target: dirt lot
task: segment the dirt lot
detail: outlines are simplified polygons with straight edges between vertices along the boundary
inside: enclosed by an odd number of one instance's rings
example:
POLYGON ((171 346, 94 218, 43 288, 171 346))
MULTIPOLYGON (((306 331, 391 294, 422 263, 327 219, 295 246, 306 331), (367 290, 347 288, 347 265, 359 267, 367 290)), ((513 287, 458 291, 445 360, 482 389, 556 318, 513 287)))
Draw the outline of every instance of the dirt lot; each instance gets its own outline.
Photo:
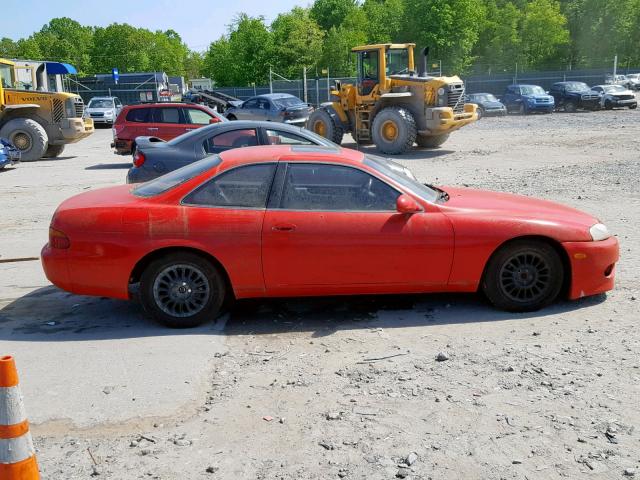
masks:
MULTIPOLYGON (((423 180, 441 184, 459 184, 538 196, 567 204, 595 214, 620 238, 622 255, 616 289, 608 295, 559 304, 535 314, 509 314, 493 310, 476 295, 439 295, 241 302, 216 323, 188 331, 172 332, 147 321, 136 304, 68 295, 48 284, 37 261, 0 263, 0 353, 16 355, 44 479, 112 478, 117 479, 331 479, 532 479, 640 477, 640 335, 638 330, 640 265, 638 229, 640 222, 640 111, 626 110, 527 117, 488 118, 455 134, 441 150, 414 152, 400 159, 423 180)), ((0 234, 0 260, 37 256, 46 239, 49 218, 60 201, 83 190, 123 182, 129 159, 109 153, 110 130, 99 130, 90 139, 68 148, 63 159, 23 164, 0 173, 0 200, 4 206, 0 234)))

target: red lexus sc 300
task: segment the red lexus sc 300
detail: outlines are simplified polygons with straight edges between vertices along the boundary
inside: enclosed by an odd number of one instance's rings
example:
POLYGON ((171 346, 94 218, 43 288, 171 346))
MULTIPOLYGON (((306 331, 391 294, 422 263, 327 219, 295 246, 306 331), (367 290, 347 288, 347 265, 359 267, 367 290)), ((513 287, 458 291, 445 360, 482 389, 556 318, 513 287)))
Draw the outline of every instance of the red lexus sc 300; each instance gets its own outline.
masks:
POLYGON ((225 298, 482 291, 496 307, 513 311, 530 311, 546 306, 562 294, 572 299, 612 290, 619 243, 595 217, 555 203, 515 195, 462 188, 438 188, 418 183, 407 169, 398 164, 347 149, 303 146, 264 146, 231 150, 205 159, 138 186, 124 185, 87 192, 63 201, 52 218, 49 241, 41 253, 46 276, 58 287, 79 294, 121 298, 139 297, 145 310, 160 322, 173 327, 193 326, 215 317, 225 298))

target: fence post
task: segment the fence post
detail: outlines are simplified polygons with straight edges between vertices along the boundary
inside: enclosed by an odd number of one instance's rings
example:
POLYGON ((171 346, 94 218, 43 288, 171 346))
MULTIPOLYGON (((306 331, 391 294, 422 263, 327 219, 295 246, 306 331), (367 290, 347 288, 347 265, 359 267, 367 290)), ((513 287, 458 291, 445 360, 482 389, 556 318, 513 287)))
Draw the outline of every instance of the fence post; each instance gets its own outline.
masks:
POLYGON ((316 76, 315 82, 316 92, 316 100, 315 104, 318 106, 320 105, 320 101, 319 84, 319 80, 316 76))
POLYGON ((269 87, 270 93, 273 93, 272 78, 272 69, 270 65, 269 72, 269 87))
POLYGON ((303 99, 305 103, 308 103, 307 84, 307 72, 306 67, 303 67, 303 94, 304 98, 303 99))

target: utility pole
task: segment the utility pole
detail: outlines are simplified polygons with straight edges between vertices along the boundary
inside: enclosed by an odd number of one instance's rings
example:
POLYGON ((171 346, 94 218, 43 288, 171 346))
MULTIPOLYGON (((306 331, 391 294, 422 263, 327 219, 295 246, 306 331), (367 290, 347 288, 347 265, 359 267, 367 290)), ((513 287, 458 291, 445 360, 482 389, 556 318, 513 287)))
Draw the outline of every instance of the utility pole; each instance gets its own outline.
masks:
POLYGON ((307 68, 305 67, 303 67, 303 90, 304 102, 307 103, 308 103, 307 87, 307 68))
POLYGON ((614 57, 614 61, 613 72, 614 80, 615 82, 615 77, 617 73, 617 65, 618 57, 616 54, 614 57))
POLYGON ((273 93, 272 80, 272 69, 270 65, 269 70, 269 85, 270 93, 273 93))
POLYGON ((330 74, 329 67, 327 67, 327 101, 331 101, 330 80, 330 74))

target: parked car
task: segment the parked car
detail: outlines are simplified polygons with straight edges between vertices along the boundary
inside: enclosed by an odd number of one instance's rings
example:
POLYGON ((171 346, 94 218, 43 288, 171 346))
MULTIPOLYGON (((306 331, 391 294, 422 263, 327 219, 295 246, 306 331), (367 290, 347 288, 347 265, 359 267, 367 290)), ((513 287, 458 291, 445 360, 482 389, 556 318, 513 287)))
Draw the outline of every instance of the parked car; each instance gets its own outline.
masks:
POLYGON ((229 108, 225 113, 226 117, 230 120, 259 120, 297 124, 304 126, 313 108, 295 96, 288 94, 265 94, 253 97, 241 103, 240 105, 229 108))
POLYGON ((553 97, 544 91, 542 87, 535 85, 516 84, 508 86, 502 98, 502 103, 504 103, 508 112, 516 112, 522 114, 527 114, 535 112, 552 113, 555 108, 555 102, 553 97))
POLYGON ((135 138, 141 136, 152 136, 167 141, 187 132, 212 123, 227 121, 222 116, 205 106, 187 103, 162 103, 144 103, 125 106, 118 116, 113 126, 113 136, 114 140, 110 147, 115 149, 116 154, 124 155, 131 154, 135 151, 136 143, 135 138))
POLYGON ((592 90, 586 83, 574 81, 555 82, 551 87, 549 93, 554 97, 556 109, 562 109, 567 112, 574 112, 578 109, 591 110, 596 110, 600 108, 600 94, 592 90))
POLYGON ((621 85, 598 85, 591 88, 601 94, 600 101, 603 108, 608 109, 612 109, 616 107, 628 108, 633 109, 637 108, 637 100, 634 93, 621 85))
POLYGON ((235 148, 259 145, 277 144, 286 145, 314 145, 337 146, 330 141, 306 129, 292 125, 268 122, 248 121, 240 121, 218 123, 201 128, 175 138, 168 142, 159 141, 153 137, 140 137, 136 138, 137 146, 133 161, 133 167, 128 171, 127 183, 137 183, 147 181, 211 155, 235 148))
POLYGON ((20 161, 21 155, 21 151, 12 144, 8 140, 0 138, 0 169, 4 169, 5 167, 13 165, 20 161))
POLYGON ((629 86, 628 84, 630 90, 640 90, 640 73, 634 73, 632 74, 627 74, 626 76, 629 83, 629 86))
POLYGON ((467 95, 466 101, 469 103, 474 103, 478 105, 477 112, 478 118, 482 118, 483 116, 498 115, 503 116, 507 114, 506 106, 501 102, 491 93, 474 93, 467 95))
POLYGON ((620 74, 612 75, 614 74, 606 74, 605 77, 605 84, 610 85, 621 85, 631 89, 634 83, 634 82, 629 80, 626 75, 620 74))
POLYGON ((94 124, 103 124, 112 125, 122 109, 123 105, 117 97, 93 97, 86 106, 84 114, 84 118, 89 118, 93 119, 94 124))
POLYGON ((71 197, 58 207, 50 223, 49 241, 40 254, 47 278, 58 287, 77 294, 140 300, 146 312, 170 327, 189 327, 214 319, 226 298, 279 297, 436 292, 483 292, 495 307, 512 311, 530 311, 545 307, 561 295, 576 299, 613 289, 619 242, 595 217, 572 208, 529 197, 464 188, 426 186, 388 164, 385 159, 338 147, 276 145, 226 150, 134 187, 126 185, 97 189, 71 197))

